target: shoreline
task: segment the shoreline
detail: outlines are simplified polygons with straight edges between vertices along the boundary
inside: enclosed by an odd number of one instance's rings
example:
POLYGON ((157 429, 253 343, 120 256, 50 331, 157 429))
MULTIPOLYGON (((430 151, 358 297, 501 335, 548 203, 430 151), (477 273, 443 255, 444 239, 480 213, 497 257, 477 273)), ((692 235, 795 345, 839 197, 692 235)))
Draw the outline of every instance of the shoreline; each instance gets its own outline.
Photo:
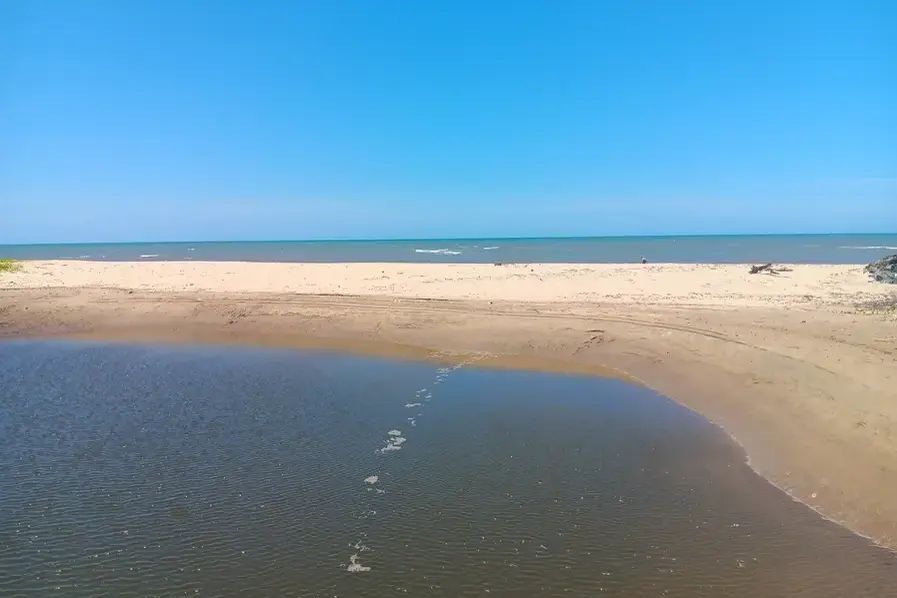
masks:
POLYGON ((644 385, 702 415, 741 446, 749 467, 795 500, 886 548, 897 549, 897 352, 897 320, 892 315, 860 311, 855 304, 890 295, 887 285, 869 285, 856 266, 794 266, 789 277, 749 276, 745 267, 701 265, 558 265, 470 266, 354 264, 322 267, 290 264, 272 270, 268 264, 225 263, 214 268, 204 263, 114 263, 24 262, 19 273, 0 275, 0 339, 47 338, 96 341, 225 344, 333 350, 412 359, 436 359, 445 353, 486 355, 477 367, 509 368, 616 377, 644 385), (312 287, 345 287, 345 293, 314 293, 312 287))

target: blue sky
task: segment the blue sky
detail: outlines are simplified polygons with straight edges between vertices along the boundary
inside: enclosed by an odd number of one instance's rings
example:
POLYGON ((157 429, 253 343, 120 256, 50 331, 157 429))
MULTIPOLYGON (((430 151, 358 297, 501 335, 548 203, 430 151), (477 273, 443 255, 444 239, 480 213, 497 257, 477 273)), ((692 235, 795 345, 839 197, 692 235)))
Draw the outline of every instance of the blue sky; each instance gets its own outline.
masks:
POLYGON ((98 241, 431 237, 897 231, 897 2, 888 1, 488 1, 390 0, 252 1, 44 1, 8 0, 0 5, 0 243, 98 241))

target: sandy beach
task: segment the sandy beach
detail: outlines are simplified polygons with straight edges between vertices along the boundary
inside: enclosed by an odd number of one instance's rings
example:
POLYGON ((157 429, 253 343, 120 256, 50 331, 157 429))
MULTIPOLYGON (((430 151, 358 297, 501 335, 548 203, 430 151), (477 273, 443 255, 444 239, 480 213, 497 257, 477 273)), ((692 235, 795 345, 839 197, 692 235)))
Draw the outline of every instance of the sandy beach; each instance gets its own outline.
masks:
POLYGON ((426 359, 474 353, 486 367, 516 367, 619 376, 652 387, 716 422, 744 446, 751 465, 771 482, 824 515, 891 548, 897 548, 897 315, 882 306, 893 300, 895 288, 871 282, 858 266, 792 265, 777 275, 749 274, 747 265, 590 265, 310 264, 203 262, 50 262, 24 262, 18 272, 0 273, 0 338, 69 338, 139 341, 239 343, 291 347, 317 347, 426 359))

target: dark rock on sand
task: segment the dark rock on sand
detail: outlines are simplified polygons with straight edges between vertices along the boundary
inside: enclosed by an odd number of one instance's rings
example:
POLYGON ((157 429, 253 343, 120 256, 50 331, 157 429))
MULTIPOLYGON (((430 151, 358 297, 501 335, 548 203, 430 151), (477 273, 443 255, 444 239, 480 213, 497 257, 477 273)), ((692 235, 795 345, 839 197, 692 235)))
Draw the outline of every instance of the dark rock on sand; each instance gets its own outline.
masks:
POLYGON ((875 281, 891 284, 897 284, 897 253, 867 265, 864 270, 870 274, 875 281))

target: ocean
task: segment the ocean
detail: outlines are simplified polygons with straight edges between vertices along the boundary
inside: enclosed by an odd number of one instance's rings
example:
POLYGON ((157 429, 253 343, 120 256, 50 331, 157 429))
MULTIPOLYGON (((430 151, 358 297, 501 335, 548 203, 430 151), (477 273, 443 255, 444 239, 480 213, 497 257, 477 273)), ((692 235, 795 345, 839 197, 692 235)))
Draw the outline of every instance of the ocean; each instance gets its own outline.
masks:
POLYGON ((314 352, 206 347, 127 346, 64 342, 4 341, 0 351, 0 596, 135 597, 215 596, 444 597, 492 596, 763 597, 792 596, 881 598, 897 588, 897 558, 797 504, 754 474, 745 464, 743 452, 717 427, 662 396, 614 379, 479 369, 467 360, 437 365, 314 352))
POLYGON ((339 241, 296 241, 23 245, 0 245, 0 258, 43 260, 54 259, 111 261, 163 260, 294 262, 539 263, 635 263, 644 258, 653 263, 766 263, 864 264, 897 252, 897 234, 873 235, 799 235, 611 237, 581 238, 433 240, 339 241))

